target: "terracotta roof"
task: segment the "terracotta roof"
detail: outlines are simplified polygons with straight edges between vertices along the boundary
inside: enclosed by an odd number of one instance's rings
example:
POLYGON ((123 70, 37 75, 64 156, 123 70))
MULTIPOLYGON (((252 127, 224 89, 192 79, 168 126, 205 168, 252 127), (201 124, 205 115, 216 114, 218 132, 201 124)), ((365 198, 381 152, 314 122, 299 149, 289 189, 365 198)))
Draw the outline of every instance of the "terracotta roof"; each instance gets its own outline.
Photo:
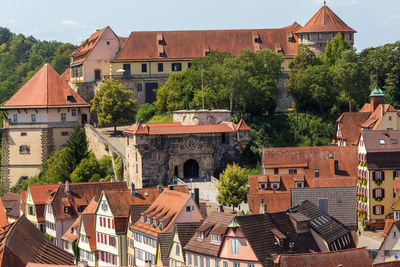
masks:
POLYGON ((4 227, 0 231, 0 266, 11 266, 15 267, 24 266, 29 262, 38 263, 43 263, 57 265, 63 265, 61 264, 69 265, 73 264, 73 255, 52 244, 36 227, 23 216, 15 222, 4 227))
POLYGON ((150 225, 147 225, 146 221, 142 224, 140 219, 132 225, 132 229, 138 231, 151 235, 156 236, 162 232, 169 232, 170 228, 173 227, 175 220, 184 208, 185 208, 186 204, 191 197, 190 191, 184 192, 179 191, 175 190, 165 189, 156 199, 146 211, 141 214, 147 218, 150 218, 151 222, 150 225), (152 228, 152 220, 154 219, 163 223, 162 231, 158 227, 152 228))
POLYGON ((159 232, 157 241, 159 242, 161 258, 163 266, 170 266, 169 262, 168 251, 170 246, 171 238, 171 233, 160 233, 159 232))
POLYGON ((372 128, 372 130, 374 130, 379 126, 382 119, 382 107, 384 115, 387 112, 397 112, 397 111, 394 107, 389 104, 379 104, 375 109, 368 119, 364 121, 361 125, 361 127, 366 128, 372 128))
POLYGON ((46 202, 49 198, 51 193, 55 193, 60 185, 58 184, 45 184, 43 185, 30 185, 29 184, 28 189, 31 195, 33 203, 36 204, 45 204, 46 202))
POLYGON ((385 237, 388 235, 392 227, 396 221, 397 221, 399 220, 389 219, 385 219, 385 224, 383 234, 384 238, 385 237))
POLYGON ((83 226, 85 230, 85 233, 88 239, 91 251, 96 251, 97 249, 96 244, 96 240, 95 223, 96 215, 92 213, 84 213, 86 214, 81 214, 81 227, 83 226))
POLYGON ((0 227, 2 227, 8 224, 8 218, 7 216, 5 207, 3 206, 3 202, 4 201, 0 200, 0 227))
POLYGON ((332 187, 310 188, 291 188, 291 205, 293 206, 298 204, 303 201, 307 200, 317 206, 319 199, 323 198, 327 198, 328 207, 327 214, 333 217, 348 227, 355 230, 357 229, 358 222, 357 213, 357 190, 355 186, 350 187, 332 187))
MULTIPOLYGON (((94 215, 97 207, 98 201, 94 197, 89 203, 88 205, 82 213, 74 222, 64 234, 61 239, 67 240, 71 242, 75 241, 78 237, 79 225, 81 222, 82 215, 86 214, 90 214, 94 215), (76 230, 76 235, 75 232, 75 231, 72 230, 76 230)), ((86 228, 86 224, 85 226, 86 234, 88 234, 88 231, 94 232, 94 228, 92 224, 92 227, 86 228)), ((96 243, 94 240, 94 247, 96 243)), ((94 216, 93 219, 94 221, 94 216)))
MULTIPOLYGON (((342 237, 348 234, 351 236, 351 230, 345 226, 336 219, 321 211, 320 211, 318 207, 311 202, 306 200, 288 209, 289 214, 298 212, 311 219, 310 223, 310 227, 328 243, 328 245, 342 237)), ((351 240, 350 244, 349 244, 344 248, 351 248, 355 247, 354 240, 351 240)))
POLYGON ((295 33, 301 26, 296 23, 294 23, 287 27, 276 29, 227 30, 180 31, 154 31, 132 32, 119 53, 112 62, 143 60, 189 59, 191 59, 205 56, 206 52, 213 50, 228 52, 238 56, 241 50, 248 50, 255 51, 263 49, 269 49, 276 52, 281 51, 286 56, 295 56, 297 47, 295 33), (160 55, 160 51, 164 51, 164 55, 160 55), (288 37, 293 37, 290 42, 288 37))
POLYGON ((334 143, 336 143, 337 139, 341 139, 346 141, 346 145, 358 145, 359 137, 360 139, 361 129, 362 129, 361 124, 367 119, 368 119, 371 114, 370 112, 345 112, 337 119, 335 127, 334 143), (338 124, 341 127, 338 131, 338 124))
POLYGON ((61 76, 61 78, 67 82, 68 84, 70 81, 70 76, 71 78, 70 72, 70 68, 67 68, 63 73, 61 76))
POLYGON ((273 148, 263 148, 262 160, 263 168, 279 168, 283 164, 287 167, 298 167, 298 165, 307 166, 305 169, 305 174, 315 177, 315 169, 319 169, 319 177, 357 177, 358 153, 358 147, 321 146, 319 147, 295 147, 273 148), (333 165, 333 160, 337 160, 339 165, 339 171, 335 176, 333 165), (333 159, 329 157, 333 155, 333 159))
POLYGON ((131 224, 133 224, 140 219, 140 214, 144 212, 150 207, 150 202, 149 204, 141 205, 134 205, 130 206, 129 217, 130 215, 130 220, 131 224))
MULTIPOLYGON (((180 244, 181 248, 184 248, 189 241, 194 235, 195 234, 197 229, 201 226, 202 222, 188 222, 184 223, 176 223, 175 226, 175 234, 177 234, 180 244)), ((185 250, 182 249, 183 255, 184 259, 185 257, 185 250)), ((169 248, 172 249, 172 247, 169 248)))
POLYGON ((273 266, 273 256, 285 253, 303 253, 313 251, 320 251, 310 232, 298 234, 294 227, 289 215, 285 212, 280 212, 278 213, 273 213, 239 216, 235 217, 240 226, 239 228, 243 233, 259 261, 264 266, 273 266), (276 246, 275 244, 277 240, 273 232, 277 232, 284 233, 285 240, 281 246, 276 246), (290 243, 294 243, 294 247, 290 250, 289 245, 290 243))
POLYGON ((76 49, 71 55, 72 59, 72 65, 76 65, 83 62, 89 55, 90 53, 97 44, 99 41, 102 35, 109 27, 109 26, 105 27, 105 28, 98 30, 94 33, 87 39, 78 47, 76 49))
POLYGON ((361 134, 363 138, 364 144, 367 154, 367 165, 369 160, 368 155, 369 153, 378 152, 400 152, 400 131, 394 130, 362 130, 361 134), (383 142, 379 140, 384 140, 384 144, 383 142))
POLYGON ((193 233, 193 234, 185 246, 181 245, 184 247, 185 251, 189 251, 207 255, 217 257, 222 244, 211 243, 211 231, 216 227, 223 227, 227 230, 229 224, 236 215, 226 213, 216 212, 211 212, 198 229, 198 231, 204 232, 204 239, 202 240, 198 239, 197 234, 193 233))
POLYGON ((6 211, 8 217, 17 218, 19 218, 21 214, 20 215, 21 200, 20 196, 21 195, 10 192, 7 192, 1 199, 4 207, 6 211))
POLYGON ((290 267, 294 266, 298 267, 319 266, 335 266, 358 267, 369 267, 373 264, 369 253, 366 248, 351 248, 353 249, 339 250, 341 251, 320 252, 316 253, 296 254, 281 254, 275 261, 276 265, 282 267, 290 267))
POLYGON ((37 73, 14 94, 0 109, 5 110, 23 108, 49 108, 72 107, 90 107, 90 105, 79 96, 69 85, 65 80, 61 78, 53 68, 46 63, 37 73), (67 100, 67 96, 73 96, 73 101, 67 100))
POLYGON ((390 261, 378 263, 373 263, 372 267, 400 267, 400 261, 396 260, 394 261, 390 261))
POLYGON ((249 131, 250 129, 242 119, 238 125, 230 122, 222 122, 218 124, 200 125, 184 125, 178 122, 174 123, 168 123, 146 124, 141 124, 138 122, 132 125, 125 130, 124 133, 136 134, 157 135, 183 134, 191 133, 193 134, 202 133, 214 133, 235 132, 239 130, 245 131, 249 131), (240 125, 241 129, 237 129, 240 125))
POLYGON ((324 5, 317 12, 303 27, 299 29, 296 33, 304 33, 325 32, 348 32, 355 33, 356 31, 344 23, 328 6, 324 5))
POLYGON ((89 183, 69 183, 69 192, 66 191, 66 185, 64 184, 59 185, 57 192, 46 202, 52 205, 54 220, 60 220, 73 218, 77 218, 80 213, 78 210, 86 208, 91 200, 95 197, 99 199, 102 191, 107 190, 126 189, 127 187, 126 182, 91 182, 89 183), (64 208, 69 206, 69 212, 65 214, 64 208))

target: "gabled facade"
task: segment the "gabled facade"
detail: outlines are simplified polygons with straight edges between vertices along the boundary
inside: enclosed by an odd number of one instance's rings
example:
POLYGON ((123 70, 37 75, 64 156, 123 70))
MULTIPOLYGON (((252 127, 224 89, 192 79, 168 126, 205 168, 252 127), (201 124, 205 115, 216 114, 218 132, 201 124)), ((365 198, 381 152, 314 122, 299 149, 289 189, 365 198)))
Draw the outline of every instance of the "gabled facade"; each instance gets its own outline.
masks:
POLYGON ((20 180, 25 180, 39 172, 42 163, 52 151, 62 148, 66 143, 76 124, 83 124, 90 121, 90 115, 89 111, 90 105, 79 96, 69 85, 67 81, 63 80, 51 66, 46 64, 3 105, 0 109, 8 114, 4 121, 2 139, 2 185, 4 189, 8 189, 13 186, 20 180))
POLYGON ((153 202, 159 194, 159 188, 140 189, 136 190, 133 188, 130 190, 119 190, 103 191, 96 212, 95 230, 96 234, 96 241, 98 264, 100 266, 128 266, 128 242, 127 235, 129 216, 131 206, 149 204, 153 202))
POLYGON ((144 266, 146 262, 156 265, 156 257, 158 237, 159 233, 170 233, 173 231, 175 223, 182 222, 198 222, 204 219, 197 204, 193 199, 187 188, 178 186, 164 190, 145 212, 141 213, 141 217, 130 229, 133 233, 134 237, 135 257, 135 265, 140 266, 144 266))
POLYGON ((400 234, 400 221, 397 220, 392 223, 391 222, 391 226, 387 232, 383 241, 374 260, 374 263, 378 263, 390 261, 397 261, 400 255, 399 256, 400 246, 400 240, 399 242, 400 234))
POLYGON ((57 191, 47 200, 46 205, 45 213, 46 229, 46 233, 53 237, 53 242, 60 247, 63 247, 62 237, 68 229, 89 204, 90 200, 94 198, 94 197, 99 198, 103 190, 127 189, 127 186, 125 182, 102 182, 80 183, 69 183, 68 181, 64 184, 60 184, 57 191))
POLYGON ((29 185, 27 191, 26 195, 25 208, 25 217, 33 224, 42 232, 46 232, 46 227, 50 226, 45 224, 45 215, 46 201, 58 190, 59 184, 50 184, 48 185, 29 185))
POLYGON ((21 197, 19 194, 17 194, 10 192, 8 192, 4 194, 4 195, 1 199, 1 201, 3 205, 7 215, 7 219, 8 223, 11 223, 15 221, 21 216, 23 215, 21 197))
POLYGON ((377 130, 373 131, 367 130, 362 131, 358 148, 359 156, 359 162, 358 167, 359 171, 358 194, 358 210, 363 222, 379 228, 383 228, 385 218, 393 217, 394 213, 395 197, 395 178, 400 176, 400 164, 397 160, 400 153, 400 136, 399 131, 385 130, 377 130))

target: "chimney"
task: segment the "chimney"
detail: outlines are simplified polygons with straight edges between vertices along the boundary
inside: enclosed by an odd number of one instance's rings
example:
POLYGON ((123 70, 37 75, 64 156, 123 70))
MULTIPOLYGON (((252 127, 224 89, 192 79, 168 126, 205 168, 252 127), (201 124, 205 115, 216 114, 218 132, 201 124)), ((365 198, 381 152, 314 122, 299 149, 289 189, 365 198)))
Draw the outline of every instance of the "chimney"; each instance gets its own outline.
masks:
POLYGON ((349 101, 349 112, 353 112, 353 105, 352 101, 349 101))
POLYGON ((136 195, 135 186, 135 184, 133 183, 131 183, 131 195, 134 196, 136 195))
POLYGON ((84 261, 79 261, 78 266, 79 267, 88 267, 88 262, 84 261))
POLYGON ((315 177, 319 177, 319 169, 317 168, 316 167, 314 171, 315 177))
POLYGON ((335 168, 334 164, 335 160, 334 161, 334 156, 331 152, 329 155, 329 172, 331 175, 333 174, 337 175, 335 173, 335 168))
POLYGON ((68 193, 69 193, 70 189, 69 191, 69 182, 67 179, 65 182, 65 192, 68 193))
POLYGON ((170 190, 174 190, 174 186, 172 185, 170 185, 169 188, 170 190))
POLYGON ((196 203, 198 207, 200 207, 199 200, 199 188, 194 188, 194 200, 196 203))
POLYGON ((221 205, 218 206, 218 211, 223 213, 224 211, 224 207, 221 205))
POLYGON ((260 203, 259 213, 262 214, 266 214, 267 212, 267 208, 266 204, 260 203))

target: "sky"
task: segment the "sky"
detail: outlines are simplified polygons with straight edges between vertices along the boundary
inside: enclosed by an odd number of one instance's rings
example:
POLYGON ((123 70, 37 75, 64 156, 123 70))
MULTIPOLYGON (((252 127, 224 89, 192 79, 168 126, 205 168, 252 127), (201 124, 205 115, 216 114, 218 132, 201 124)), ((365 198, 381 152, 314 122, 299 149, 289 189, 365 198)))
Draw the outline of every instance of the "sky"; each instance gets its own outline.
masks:
MULTIPOLYGON (((12 1, 0 0, 0 27, 8 27, 12 32, 31 35, 40 40, 55 40, 63 42, 68 42, 78 45, 87 38, 95 31, 109 25, 117 35, 127 37, 133 31, 173 30, 248 29, 271 28, 278 28, 290 25, 294 22, 304 25, 318 10, 323 4, 323 0, 119 0, 115 1, 93 0, 71 0, 67 1, 53 0, 16 0, 12 1)), ((359 53, 365 48, 378 46, 400 40, 400 0, 327 0, 327 5, 349 26, 356 30, 355 41, 355 47, 359 53)))

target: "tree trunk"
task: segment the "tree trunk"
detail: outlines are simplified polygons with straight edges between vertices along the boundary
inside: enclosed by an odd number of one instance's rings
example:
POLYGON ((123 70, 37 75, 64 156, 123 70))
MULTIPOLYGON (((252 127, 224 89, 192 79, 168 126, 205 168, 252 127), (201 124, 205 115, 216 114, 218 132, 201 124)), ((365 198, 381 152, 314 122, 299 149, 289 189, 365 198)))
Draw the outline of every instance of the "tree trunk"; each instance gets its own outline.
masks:
POLYGON ((117 128, 116 124, 115 126, 114 124, 114 132, 116 135, 117 128))

